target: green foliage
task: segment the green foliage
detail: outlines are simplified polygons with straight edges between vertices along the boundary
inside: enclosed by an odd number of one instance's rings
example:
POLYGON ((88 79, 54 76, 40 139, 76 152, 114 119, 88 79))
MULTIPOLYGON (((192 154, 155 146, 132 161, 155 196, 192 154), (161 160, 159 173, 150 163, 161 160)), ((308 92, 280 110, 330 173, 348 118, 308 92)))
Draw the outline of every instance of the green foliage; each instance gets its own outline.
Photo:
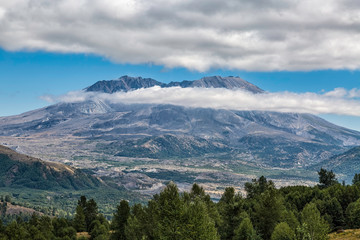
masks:
POLYGON ((86 223, 84 211, 83 207, 80 205, 78 205, 76 209, 76 211, 74 219, 74 227, 77 231, 78 232, 85 232, 86 230, 86 223))
POLYGON ((6 200, 4 201, 10 203, 11 201, 11 196, 10 195, 6 195, 4 200, 6 200))
POLYGON ((349 204, 346 210, 347 222, 348 227, 353 228, 360 228, 360 199, 356 200, 358 201, 349 204))
POLYGON ((91 224, 91 233, 90 231, 91 238, 89 239, 93 240, 108 239, 109 239, 109 225, 96 219, 91 224))
POLYGON ((319 172, 318 171, 319 179, 320 186, 325 188, 333 185, 338 183, 335 173, 331 170, 332 171, 328 171, 325 169, 321 168, 319 172))
POLYGON ((86 224, 88 232, 89 230, 89 233, 92 229, 90 228, 90 224, 95 220, 96 220, 98 214, 98 210, 97 203, 93 200, 95 199, 89 199, 91 200, 87 201, 84 209, 85 219, 86 224))
POLYGON ((354 185, 359 184, 360 184, 360 174, 355 174, 353 179, 352 182, 354 185))
POLYGON ((268 190, 275 188, 275 186, 273 182, 271 180, 269 181, 263 176, 262 176, 257 180, 258 179, 253 179, 251 183, 247 182, 246 184, 245 182, 245 190, 247 193, 247 197, 249 198, 253 198, 268 190))
POLYGON ((273 189, 271 189, 265 192, 264 192, 254 206, 254 223, 256 228, 261 235, 265 239, 270 239, 272 233, 275 227, 281 220, 282 214, 285 209, 283 199, 281 195, 279 195, 277 191, 273 189))
POLYGON ((250 219, 246 213, 246 215, 242 221, 241 222, 239 226, 235 229, 234 234, 233 240, 253 240, 257 239, 256 233, 253 227, 252 223, 250 219))
MULTIPOLYGON (((272 183, 264 178, 247 183, 251 197, 244 198, 231 187, 226 188, 218 203, 213 202, 201 186, 194 184, 190 192, 179 193, 177 186, 173 183, 168 184, 164 190, 148 201, 146 205, 134 204, 130 207, 129 202, 122 199, 117 207, 111 223, 111 232, 109 221, 98 211, 97 202, 93 199, 87 200, 85 196, 79 197, 76 209, 68 218, 43 216, 37 214, 27 215, 1 216, 6 220, 4 225, 0 220, 0 239, 34 239, 39 240, 76 239, 76 231, 87 231, 91 236, 91 240, 108 239, 117 239, 146 240, 161 239, 228 240, 261 240, 287 240, 319 240, 328 239, 328 231, 345 227, 360 228, 360 184, 349 186, 334 184, 325 188, 300 186, 286 187, 279 189, 274 188, 272 183)), ((17 199, 17 194, 12 198, 17 199)), ((10 194, 1 194, 5 196, 10 194)))
POLYGON ((328 233, 330 229, 328 224, 321 215, 319 211, 314 203, 310 203, 306 205, 301 213, 301 219, 302 225, 303 235, 309 235, 311 240, 323 240, 328 238, 328 233))
POLYGON ((225 190, 218 204, 218 211, 220 215, 222 220, 218 228, 219 233, 222 239, 232 239, 234 235, 234 231, 239 225, 241 220, 240 215, 243 210, 243 198, 239 194, 235 194, 235 189, 231 187, 225 188, 225 190))
POLYGON ((207 213, 207 209, 206 204, 199 199, 195 199, 194 201, 185 203, 184 212, 182 218, 183 226, 182 224, 181 235, 182 237, 179 239, 208 240, 214 240, 219 239, 216 228, 213 220, 207 213))
POLYGON ((198 239, 211 240, 219 239, 214 221, 210 216, 208 212, 209 206, 204 199, 208 199, 208 197, 203 195, 201 188, 193 187, 192 193, 188 194, 179 194, 177 186, 171 182, 160 194, 154 196, 154 198, 148 202, 148 205, 143 208, 138 206, 133 207, 125 231, 126 239, 167 239, 171 240, 182 239, 198 239))
POLYGON ((130 208, 128 203, 126 200, 122 200, 118 206, 117 205, 117 210, 114 214, 114 216, 112 220, 112 229, 114 230, 111 236, 111 239, 124 240, 126 239, 125 234, 125 226, 130 215, 130 208))
POLYGON ((271 240, 293 240, 295 239, 295 235, 294 231, 290 228, 288 224, 284 222, 280 222, 282 223, 277 224, 271 236, 271 240))

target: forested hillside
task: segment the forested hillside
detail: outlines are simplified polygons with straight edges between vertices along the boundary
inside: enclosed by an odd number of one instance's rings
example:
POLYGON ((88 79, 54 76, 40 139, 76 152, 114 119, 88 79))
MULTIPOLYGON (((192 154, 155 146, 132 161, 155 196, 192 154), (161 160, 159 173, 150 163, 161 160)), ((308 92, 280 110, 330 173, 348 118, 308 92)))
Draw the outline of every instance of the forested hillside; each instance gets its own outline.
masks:
MULTIPOLYGON (((82 234, 82 238, 99 239, 192 239, 203 240, 219 239, 223 240, 250 239, 280 240, 287 239, 329 239, 329 232, 350 228, 360 228, 360 174, 355 175, 351 186, 338 183, 333 172, 322 169, 319 172, 319 185, 314 187, 298 186, 284 187, 276 190, 272 181, 268 181, 265 177, 261 177, 245 184, 246 197, 238 193, 231 187, 226 188, 219 202, 213 202, 201 186, 194 184, 190 192, 180 193, 175 183, 169 183, 161 193, 153 196, 146 205, 134 204, 125 200, 121 200, 110 223, 99 211, 97 204, 93 199, 88 200, 84 195, 79 199, 73 218, 64 218, 40 216, 35 213, 25 222, 20 218, 6 225, 0 223, 0 239, 76 239, 77 233, 84 232, 89 234, 82 234)), ((3 199, 2 210, 7 206, 3 199)), ((1 211, 3 218, 5 211, 1 211)))

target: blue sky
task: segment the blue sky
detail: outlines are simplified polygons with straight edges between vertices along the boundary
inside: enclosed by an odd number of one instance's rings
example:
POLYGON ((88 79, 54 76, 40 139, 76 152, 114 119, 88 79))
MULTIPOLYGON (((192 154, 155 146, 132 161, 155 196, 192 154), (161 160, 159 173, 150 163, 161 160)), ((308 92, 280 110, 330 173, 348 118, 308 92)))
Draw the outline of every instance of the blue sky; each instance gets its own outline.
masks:
POLYGON ((69 0, 47 1, 16 0, 0 2, 0 117, 16 114, 50 105, 40 97, 45 95, 58 96, 87 87, 99 80, 115 79, 123 75, 150 77, 164 82, 199 79, 204 76, 218 75, 225 76, 239 76, 267 91, 280 93, 272 96, 272 100, 290 95, 289 103, 294 110, 299 109, 305 111, 301 104, 317 107, 313 112, 337 124, 360 130, 360 78, 359 17, 360 5, 356 1, 342 0, 333 1, 323 0, 313 1, 309 0, 297 1, 229 0, 225 2, 216 0, 167 1, 163 0, 142 1, 132 0, 93 0, 75 1, 69 0))

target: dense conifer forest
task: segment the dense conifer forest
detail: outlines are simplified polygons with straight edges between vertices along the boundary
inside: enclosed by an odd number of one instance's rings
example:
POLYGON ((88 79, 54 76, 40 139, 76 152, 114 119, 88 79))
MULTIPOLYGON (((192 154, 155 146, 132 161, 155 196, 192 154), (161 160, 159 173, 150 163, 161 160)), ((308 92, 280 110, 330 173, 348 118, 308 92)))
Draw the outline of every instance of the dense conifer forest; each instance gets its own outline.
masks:
POLYGON ((245 184, 246 196, 236 193, 233 187, 226 188, 219 202, 214 202, 201 186, 194 184, 190 192, 180 193, 175 183, 169 183, 162 192, 153 196, 146 205, 138 204, 130 205, 128 201, 120 200, 110 222, 100 213, 96 202, 83 196, 78 201, 73 218, 51 217, 34 213, 30 217, 18 216, 9 221, 9 216, 5 215, 7 205, 10 200, 6 198, 1 198, 1 206, 0 239, 31 239, 35 240, 56 239, 88 239, 153 240, 157 239, 180 240, 184 239, 203 240, 219 239, 224 240, 309 240, 317 240, 328 239, 328 233, 349 228, 360 228, 360 174, 355 174, 352 185, 339 184, 333 171, 322 169, 319 172, 319 184, 313 187, 301 186, 292 186, 276 189, 273 182, 268 180, 263 176, 245 184))

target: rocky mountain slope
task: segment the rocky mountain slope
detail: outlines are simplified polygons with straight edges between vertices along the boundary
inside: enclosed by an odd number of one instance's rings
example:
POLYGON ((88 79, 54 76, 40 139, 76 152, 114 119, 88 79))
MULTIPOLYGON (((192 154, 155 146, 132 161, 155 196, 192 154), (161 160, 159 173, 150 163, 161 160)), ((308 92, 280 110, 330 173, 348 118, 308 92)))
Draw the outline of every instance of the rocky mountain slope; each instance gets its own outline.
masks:
POLYGON ((178 158, 203 155, 208 153, 227 152, 230 159, 238 159, 240 154, 244 160, 271 167, 286 167, 307 166, 318 162, 348 149, 352 146, 360 145, 360 133, 334 125, 318 117, 308 114, 284 113, 252 111, 238 111, 211 109, 191 108, 169 105, 134 105, 114 104, 99 102, 61 103, 20 115, 0 119, 0 135, 11 136, 41 135, 43 137, 51 137, 69 136, 73 138, 85 139, 102 143, 100 150, 108 150, 116 155, 131 157, 146 157, 144 153, 149 152, 151 158, 170 157, 178 158), (158 148, 160 137, 167 142, 167 151, 164 146, 158 148), (179 145, 186 143, 191 146, 191 150, 179 145), (171 142, 165 139, 172 135, 171 142), (118 145, 118 152, 114 150, 118 145), (164 155, 164 151, 169 152, 164 155))
POLYGON ((333 156, 330 158, 314 166, 312 166, 313 169, 317 168, 322 167, 333 170, 333 171, 339 175, 341 179, 346 180, 347 183, 351 183, 352 180, 355 174, 359 174, 360 172, 360 147, 355 147, 343 153, 333 156))

